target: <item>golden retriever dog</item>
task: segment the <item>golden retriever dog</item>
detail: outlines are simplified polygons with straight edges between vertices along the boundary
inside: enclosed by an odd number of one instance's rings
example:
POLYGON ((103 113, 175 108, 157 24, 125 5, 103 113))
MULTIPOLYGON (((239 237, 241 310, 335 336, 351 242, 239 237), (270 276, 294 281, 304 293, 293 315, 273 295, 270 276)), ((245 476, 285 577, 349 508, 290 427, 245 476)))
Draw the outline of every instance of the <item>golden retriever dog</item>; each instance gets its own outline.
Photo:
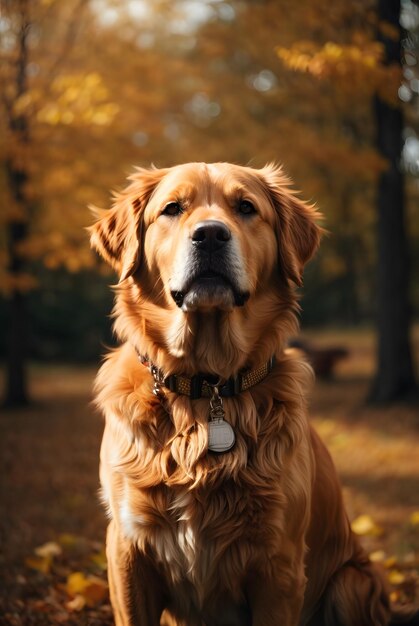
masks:
POLYGON ((110 593, 117 626, 154 626, 172 624, 188 626, 385 626, 393 619, 383 579, 352 534, 332 459, 307 420, 306 392, 312 376, 309 366, 285 347, 289 337, 297 333, 297 287, 301 285, 304 266, 318 248, 321 233, 315 208, 301 201, 280 168, 273 166, 257 169, 222 163, 192 163, 165 169, 138 169, 126 190, 116 196, 111 210, 96 210, 97 222, 90 228, 92 245, 120 275, 116 289, 115 330, 122 345, 109 354, 97 377, 97 403, 107 420, 101 450, 100 474, 102 494, 110 519, 107 537, 110 593))

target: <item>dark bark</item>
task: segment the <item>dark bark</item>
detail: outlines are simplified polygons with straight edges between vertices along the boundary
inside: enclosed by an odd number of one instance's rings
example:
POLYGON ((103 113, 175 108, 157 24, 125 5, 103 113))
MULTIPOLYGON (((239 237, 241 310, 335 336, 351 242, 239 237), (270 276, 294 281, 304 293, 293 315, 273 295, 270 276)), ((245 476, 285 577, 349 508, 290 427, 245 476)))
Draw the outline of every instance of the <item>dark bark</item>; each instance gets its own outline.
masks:
MULTIPOLYGON (((28 324, 25 294, 17 286, 13 286, 9 301, 9 324, 8 349, 6 365, 6 388, 5 403, 9 406, 20 406, 28 403, 27 377, 28 333, 28 324)), ((25 193, 28 176, 25 165, 10 158, 6 163, 6 173, 12 196, 16 205, 20 210, 21 215, 10 222, 7 227, 9 262, 9 271, 12 278, 17 278, 25 269, 25 262, 20 250, 20 246, 25 240, 28 234, 28 228, 30 208, 25 193)), ((28 59, 27 39, 29 28, 27 9, 27 2, 23 0, 20 5, 21 15, 21 22, 19 36, 19 52, 16 68, 16 86, 15 99, 21 97, 27 90, 27 83, 26 74, 28 59)), ((17 145, 24 146, 29 143, 29 131, 27 118, 22 114, 16 116, 10 103, 4 102, 9 116, 9 128, 12 139, 17 145)))
POLYGON ((342 309, 341 314, 346 323, 351 325, 355 325, 359 323, 360 317, 359 310, 360 310, 357 286, 357 276, 356 257, 358 253, 359 247, 357 240, 353 233, 347 231, 347 224, 349 224, 351 219, 351 204, 353 199, 350 187, 346 188, 342 196, 341 205, 343 229, 344 232, 341 233, 339 251, 345 266, 345 287, 342 293, 342 309))
POLYGON ((9 329, 9 340, 7 364, 6 393, 5 402, 6 406, 16 407, 28 404, 27 377, 27 369, 26 365, 27 355, 27 344, 26 340, 27 336, 26 325, 27 320, 26 307, 26 303, 24 295, 18 291, 14 291, 10 299, 9 306, 9 314, 10 318, 9 329))
MULTIPOLYGON (((404 180, 401 164, 403 121, 403 114, 400 107, 395 108, 377 96, 375 100, 375 110, 377 126, 377 143, 380 153, 387 161, 388 167, 380 176, 377 201, 378 219, 377 323, 378 329, 378 367, 369 398, 377 402, 391 402, 407 398, 416 391, 409 337, 410 319, 410 311, 408 290, 409 282, 409 269, 408 246, 405 224, 405 207, 404 180)), ((379 22, 386 21, 399 29, 400 0, 378 0, 379 22)), ((401 55, 401 42, 381 37, 385 47, 386 63, 400 63, 401 55)))
MULTIPOLYGON (((28 342, 26 300, 25 294, 19 288, 13 288, 9 300, 9 330, 6 369, 7 376, 6 381, 6 393, 5 402, 7 406, 21 406, 28 403, 27 379, 27 352, 28 342)), ((12 221, 8 225, 9 271, 12 277, 18 277, 24 268, 24 262, 19 253, 19 244, 26 239, 28 230, 26 220, 12 221)), ((18 199, 22 191, 26 178, 23 172, 18 171, 8 166, 9 181, 12 185, 14 200, 18 199)))

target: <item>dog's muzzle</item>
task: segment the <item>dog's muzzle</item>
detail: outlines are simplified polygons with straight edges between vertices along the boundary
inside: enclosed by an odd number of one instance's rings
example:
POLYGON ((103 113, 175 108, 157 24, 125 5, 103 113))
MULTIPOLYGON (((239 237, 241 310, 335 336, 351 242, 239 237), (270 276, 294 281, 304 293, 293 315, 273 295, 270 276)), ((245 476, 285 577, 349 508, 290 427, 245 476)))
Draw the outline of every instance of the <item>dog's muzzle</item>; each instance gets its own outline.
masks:
POLYGON ((172 297, 177 305, 185 311, 192 311, 201 308, 219 308, 225 310, 230 310, 236 306, 243 306, 249 297, 249 293, 240 284, 240 271, 241 261, 237 256, 230 229, 223 222, 216 220, 207 220, 197 223, 191 233, 183 271, 171 290, 172 297))

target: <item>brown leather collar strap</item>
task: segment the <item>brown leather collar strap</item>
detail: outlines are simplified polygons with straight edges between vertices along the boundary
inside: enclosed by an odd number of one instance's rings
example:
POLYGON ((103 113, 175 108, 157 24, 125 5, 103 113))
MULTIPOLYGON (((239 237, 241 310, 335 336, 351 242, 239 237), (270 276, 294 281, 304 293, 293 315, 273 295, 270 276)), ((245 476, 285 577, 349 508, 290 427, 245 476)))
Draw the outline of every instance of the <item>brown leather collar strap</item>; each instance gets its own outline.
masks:
POLYGON ((191 377, 184 376, 175 374, 165 377, 162 371, 160 370, 149 361, 148 357, 139 355, 141 363, 148 366, 154 378, 157 383, 164 386, 171 391, 182 395, 186 395, 193 399, 212 396, 214 386, 218 387, 219 395, 226 398, 234 396, 244 391, 261 382, 271 371, 275 362, 275 357, 271 357, 268 362, 252 370, 242 372, 228 379, 223 383, 218 384, 218 378, 212 375, 200 373, 191 377))

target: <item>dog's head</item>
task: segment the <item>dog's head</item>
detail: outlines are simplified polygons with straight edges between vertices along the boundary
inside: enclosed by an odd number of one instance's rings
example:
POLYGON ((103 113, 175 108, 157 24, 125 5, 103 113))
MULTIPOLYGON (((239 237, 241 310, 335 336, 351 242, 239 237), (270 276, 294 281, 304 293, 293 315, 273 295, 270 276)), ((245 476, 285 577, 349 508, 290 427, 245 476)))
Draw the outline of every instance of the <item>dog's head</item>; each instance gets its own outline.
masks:
MULTIPOLYGON (((127 189, 117 197, 112 210, 100 213, 100 218, 91 229, 92 246, 119 272, 121 292, 126 306, 130 303, 130 320, 140 313, 140 301, 148 307, 153 306, 157 324, 172 326, 172 319, 177 319, 177 336, 182 323, 191 329, 193 316, 224 314, 224 321, 236 319, 241 310, 241 333, 259 339, 266 327, 251 332, 250 327, 271 323, 275 315, 273 301, 277 303, 277 316, 285 301, 290 303, 295 285, 301 285, 303 268, 318 246, 321 230, 316 223, 316 213, 313 207, 304 203, 290 189, 290 184, 280 169, 270 165, 260 170, 223 163, 212 164, 192 163, 166 169, 138 170, 127 189), (270 315, 265 315, 260 307, 268 307, 270 315)), ((171 347, 167 332, 162 342, 171 347)))

